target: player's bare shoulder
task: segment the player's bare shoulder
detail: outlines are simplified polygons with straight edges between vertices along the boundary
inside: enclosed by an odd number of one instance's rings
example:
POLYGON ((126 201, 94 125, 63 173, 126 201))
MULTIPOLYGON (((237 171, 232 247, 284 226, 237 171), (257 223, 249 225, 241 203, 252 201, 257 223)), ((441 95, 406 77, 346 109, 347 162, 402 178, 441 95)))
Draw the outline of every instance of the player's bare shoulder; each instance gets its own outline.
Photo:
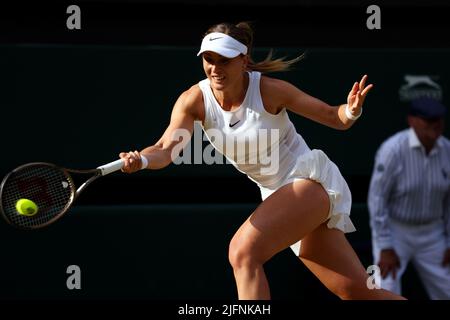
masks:
POLYGON ((203 95, 201 90, 198 84, 195 84, 188 89, 182 93, 178 99, 177 104, 185 112, 192 114, 196 120, 202 120, 203 122, 204 116, 204 108, 203 95))
POLYGON ((261 79, 260 85, 260 89, 262 93, 267 93, 272 95, 283 94, 293 86, 293 85, 288 82, 284 80, 279 79, 266 76, 262 76, 261 79))
POLYGON ((290 84, 286 81, 266 76, 262 76, 260 83, 260 89, 261 95, 265 109, 269 112, 273 114, 277 114, 283 107, 286 103, 286 96, 289 90, 290 84))

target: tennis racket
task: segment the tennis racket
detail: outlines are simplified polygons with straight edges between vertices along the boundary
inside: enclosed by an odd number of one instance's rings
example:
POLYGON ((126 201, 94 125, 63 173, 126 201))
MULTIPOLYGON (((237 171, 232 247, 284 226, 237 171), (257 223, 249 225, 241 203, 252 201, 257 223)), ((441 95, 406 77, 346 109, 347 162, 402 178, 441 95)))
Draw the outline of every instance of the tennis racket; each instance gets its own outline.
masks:
POLYGON ((119 159, 110 163, 100 166, 95 169, 85 170, 77 170, 64 168, 50 163, 41 162, 37 162, 25 164, 18 167, 5 176, 0 186, 0 212, 4 219, 11 225, 24 229, 35 229, 44 227, 54 222, 66 213, 83 190, 94 181, 100 177, 110 174, 121 169, 124 163, 123 159, 119 159), (37 205, 38 209, 37 213, 33 215, 27 215, 21 214, 17 211, 16 206, 17 201, 24 198, 31 200, 37 205), (86 181, 76 188, 72 174, 79 174, 91 176, 83 180, 86 181))

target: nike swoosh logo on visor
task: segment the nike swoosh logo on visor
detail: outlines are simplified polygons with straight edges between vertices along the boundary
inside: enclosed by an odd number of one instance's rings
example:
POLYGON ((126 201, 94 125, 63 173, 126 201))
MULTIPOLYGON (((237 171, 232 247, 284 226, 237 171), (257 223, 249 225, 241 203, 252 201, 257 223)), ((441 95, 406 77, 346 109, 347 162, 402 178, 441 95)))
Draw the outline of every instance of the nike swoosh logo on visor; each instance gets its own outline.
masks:
POLYGON ((209 38, 209 41, 212 41, 223 38, 224 37, 218 37, 214 38, 209 38))

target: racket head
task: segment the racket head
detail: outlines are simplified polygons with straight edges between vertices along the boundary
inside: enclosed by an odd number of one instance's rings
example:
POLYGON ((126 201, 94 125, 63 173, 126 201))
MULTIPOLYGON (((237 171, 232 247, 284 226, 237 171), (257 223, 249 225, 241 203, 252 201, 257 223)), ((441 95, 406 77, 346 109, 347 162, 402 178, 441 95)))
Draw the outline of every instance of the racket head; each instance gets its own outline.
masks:
POLYGON ((74 181, 67 170, 50 163, 40 162, 35 162, 22 165, 13 170, 5 176, 0 186, 0 212, 3 217, 9 224, 22 229, 37 229, 48 225, 52 223, 62 216, 70 207, 74 200, 76 192, 74 181), (18 200, 23 198, 31 200, 38 206, 38 212, 32 216, 22 215, 16 209, 16 204, 18 200))

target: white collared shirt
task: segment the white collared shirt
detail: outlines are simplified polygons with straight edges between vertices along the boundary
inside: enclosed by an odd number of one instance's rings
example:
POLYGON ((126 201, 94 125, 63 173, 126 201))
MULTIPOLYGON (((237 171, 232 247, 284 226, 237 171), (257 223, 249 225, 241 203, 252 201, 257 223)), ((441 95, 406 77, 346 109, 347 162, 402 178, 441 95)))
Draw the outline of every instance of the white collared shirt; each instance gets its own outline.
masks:
POLYGON ((450 246, 450 141, 442 136, 437 140, 435 145, 428 155, 413 129, 409 128, 399 132, 383 142, 377 152, 369 190, 368 203, 374 240, 378 242, 381 249, 393 247, 389 225, 389 218, 408 224, 425 224, 442 219, 446 225, 448 246, 450 246))

